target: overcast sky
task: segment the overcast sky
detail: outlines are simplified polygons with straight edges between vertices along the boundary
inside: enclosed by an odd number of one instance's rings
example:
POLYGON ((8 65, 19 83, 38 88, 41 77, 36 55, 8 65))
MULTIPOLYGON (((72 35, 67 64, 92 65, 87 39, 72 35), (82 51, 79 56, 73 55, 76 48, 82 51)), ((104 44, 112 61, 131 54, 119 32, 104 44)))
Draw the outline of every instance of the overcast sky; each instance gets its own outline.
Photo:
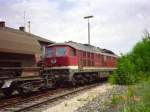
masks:
MULTIPOLYGON (((90 20, 91 26, 91 44, 102 48, 106 48, 111 50, 118 54, 123 53, 129 52, 134 45, 137 41, 141 40, 143 33, 144 29, 150 30, 150 0, 0 0, 0 20, 6 21, 6 25, 10 27, 17 28, 24 24, 24 10, 25 14, 26 27, 28 26, 26 21, 31 21, 31 32, 35 34, 51 40, 57 42, 62 42, 71 40, 82 43, 88 43, 87 32, 87 20, 83 19, 84 16, 91 15, 95 16, 90 20)), ((28 31, 28 28, 25 29, 28 31)))

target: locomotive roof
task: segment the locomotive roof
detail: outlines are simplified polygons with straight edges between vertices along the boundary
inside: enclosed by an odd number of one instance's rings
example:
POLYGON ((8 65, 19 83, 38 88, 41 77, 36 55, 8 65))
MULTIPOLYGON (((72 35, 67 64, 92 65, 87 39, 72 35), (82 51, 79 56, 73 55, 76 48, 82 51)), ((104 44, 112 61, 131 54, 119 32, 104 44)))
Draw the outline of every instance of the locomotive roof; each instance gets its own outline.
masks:
POLYGON ((49 46, 58 45, 66 45, 70 46, 79 50, 83 50, 84 51, 96 53, 108 55, 117 57, 117 55, 113 52, 109 50, 105 49, 100 49, 102 48, 97 47, 87 44, 83 44, 70 41, 69 42, 61 43, 57 43, 49 45, 49 46))
POLYGON ((5 28, 0 28, 0 51, 3 52, 12 52, 16 53, 31 54, 40 53, 40 47, 41 47, 37 40, 33 38, 32 38, 28 35, 23 34, 21 31, 16 32, 16 31, 10 28, 4 27, 5 28), (21 33, 18 33, 19 32, 21 33))

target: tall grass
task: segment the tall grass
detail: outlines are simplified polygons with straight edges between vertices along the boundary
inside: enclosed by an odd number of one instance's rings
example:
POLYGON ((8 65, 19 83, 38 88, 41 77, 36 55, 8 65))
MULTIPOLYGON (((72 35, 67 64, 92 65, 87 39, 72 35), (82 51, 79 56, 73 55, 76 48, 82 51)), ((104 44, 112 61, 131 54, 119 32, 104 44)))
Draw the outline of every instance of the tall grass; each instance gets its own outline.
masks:
POLYGON ((128 89, 126 94, 118 96, 117 95, 113 95, 112 100, 113 101, 111 101, 114 106, 115 104, 115 106, 120 108, 119 111, 120 112, 150 112, 150 80, 146 81, 143 81, 139 83, 136 85, 132 86, 128 86, 128 89))

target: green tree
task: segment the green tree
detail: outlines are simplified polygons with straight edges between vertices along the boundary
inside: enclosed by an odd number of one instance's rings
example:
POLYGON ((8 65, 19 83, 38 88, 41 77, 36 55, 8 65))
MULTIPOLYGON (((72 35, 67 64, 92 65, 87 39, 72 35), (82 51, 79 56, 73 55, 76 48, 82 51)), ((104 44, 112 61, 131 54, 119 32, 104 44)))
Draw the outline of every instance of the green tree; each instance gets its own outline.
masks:
MULTIPOLYGON (((150 34, 148 33, 146 33, 143 39, 135 45, 130 53, 126 54, 121 56, 118 60, 117 70, 114 73, 110 78, 110 80, 112 83, 127 84, 132 84, 136 83, 140 78, 141 81, 141 77, 144 78, 145 76, 144 74, 149 74, 150 72, 150 34)), ((147 78, 148 76, 148 75, 146 76, 147 78)))

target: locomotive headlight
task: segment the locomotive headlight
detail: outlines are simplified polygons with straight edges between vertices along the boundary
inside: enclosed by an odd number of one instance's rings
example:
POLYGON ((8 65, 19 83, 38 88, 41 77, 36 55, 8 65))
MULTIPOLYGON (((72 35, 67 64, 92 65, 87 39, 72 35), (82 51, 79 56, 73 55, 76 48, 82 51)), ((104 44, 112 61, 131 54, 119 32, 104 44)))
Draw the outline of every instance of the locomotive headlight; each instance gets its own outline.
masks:
POLYGON ((59 78, 59 76, 57 75, 55 75, 55 78, 59 78))
POLYGON ((56 59, 54 58, 52 59, 51 60, 51 64, 55 64, 56 63, 56 59))

